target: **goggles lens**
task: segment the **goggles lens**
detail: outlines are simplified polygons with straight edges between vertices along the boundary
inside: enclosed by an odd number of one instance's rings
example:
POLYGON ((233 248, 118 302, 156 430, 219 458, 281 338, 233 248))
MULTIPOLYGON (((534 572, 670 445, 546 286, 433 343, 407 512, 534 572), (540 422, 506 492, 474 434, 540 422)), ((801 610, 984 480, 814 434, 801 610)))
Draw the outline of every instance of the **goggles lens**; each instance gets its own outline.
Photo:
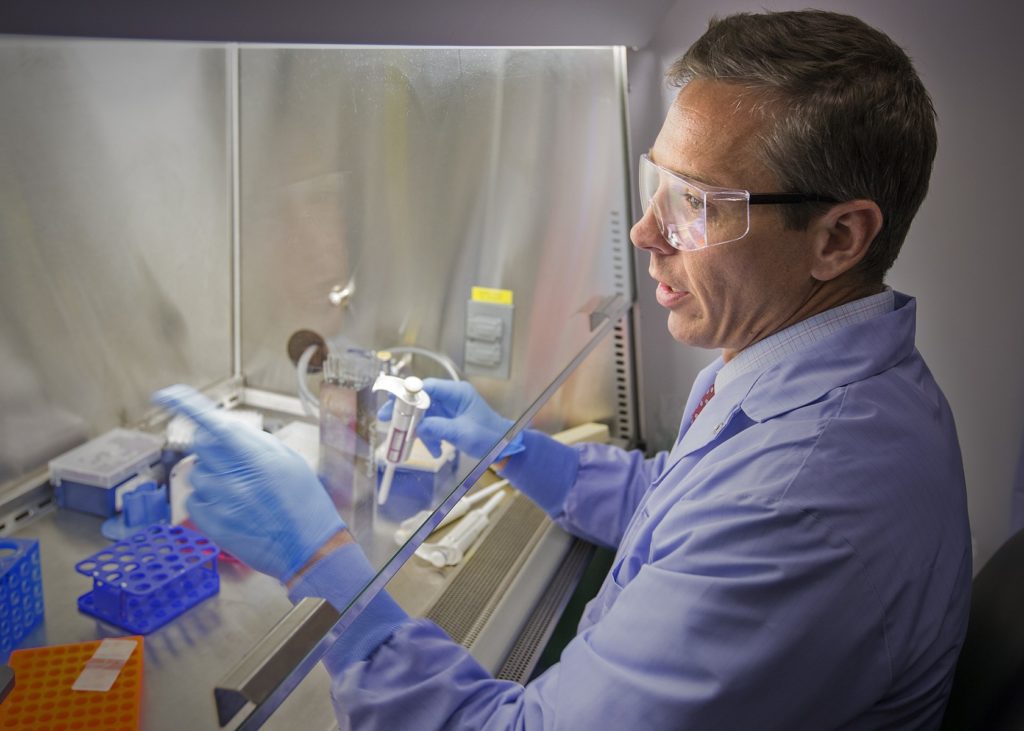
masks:
POLYGON ((651 208, 663 237, 674 247, 681 250, 696 250, 741 239, 749 232, 749 192, 706 186, 662 168, 651 161, 646 154, 640 158, 639 182, 640 198, 644 213, 651 208))

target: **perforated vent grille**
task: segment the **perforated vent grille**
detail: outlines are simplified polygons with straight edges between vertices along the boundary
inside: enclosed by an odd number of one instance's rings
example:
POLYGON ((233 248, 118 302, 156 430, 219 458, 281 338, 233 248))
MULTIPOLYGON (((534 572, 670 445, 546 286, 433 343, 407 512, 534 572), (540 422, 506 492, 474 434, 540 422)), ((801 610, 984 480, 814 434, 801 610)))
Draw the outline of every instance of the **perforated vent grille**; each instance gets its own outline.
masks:
MULTIPOLYGON (((623 321, 614 326, 613 343, 615 363, 616 412, 615 417, 615 436, 631 444, 636 441, 636 412, 633 395, 633 365, 630 345, 632 336, 629 321, 623 321)), ((632 297, 632 287, 631 247, 625 234, 627 229, 621 211, 614 210, 610 212, 609 229, 609 241, 611 248, 613 280, 614 291, 628 299, 632 297)))
POLYGON ((525 684, 529 679, 544 647, 547 643, 557 622, 577 585, 594 550, 592 545, 576 540, 534 610, 501 668, 496 674, 497 678, 525 684))

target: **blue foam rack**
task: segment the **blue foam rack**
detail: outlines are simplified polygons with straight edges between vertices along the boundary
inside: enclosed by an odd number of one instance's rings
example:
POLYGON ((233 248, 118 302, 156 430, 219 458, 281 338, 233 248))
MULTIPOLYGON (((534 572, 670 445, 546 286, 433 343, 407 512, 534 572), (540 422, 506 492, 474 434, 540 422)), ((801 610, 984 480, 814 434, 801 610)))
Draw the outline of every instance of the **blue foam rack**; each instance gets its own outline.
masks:
POLYGON ((152 525, 78 562, 75 567, 78 572, 93 579, 93 590, 78 598, 79 611, 138 634, 146 634, 160 627, 205 599, 219 592, 219 577, 217 569, 218 546, 201 534, 182 526, 152 525))
POLYGON ((5 661, 11 650, 19 644, 44 617, 43 591, 40 565, 39 542, 33 539, 14 539, 2 538, 0 542, 0 661, 5 661))

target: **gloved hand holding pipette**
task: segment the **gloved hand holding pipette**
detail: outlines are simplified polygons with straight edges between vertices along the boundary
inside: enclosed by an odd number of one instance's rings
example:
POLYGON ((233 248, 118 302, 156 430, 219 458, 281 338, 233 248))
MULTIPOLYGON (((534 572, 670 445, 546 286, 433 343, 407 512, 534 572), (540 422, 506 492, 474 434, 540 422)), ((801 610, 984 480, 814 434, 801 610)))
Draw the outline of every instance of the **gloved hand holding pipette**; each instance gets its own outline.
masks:
POLYGON ((390 414, 390 422, 384 446, 385 469, 378 491, 378 503, 383 504, 387 501, 390 487, 397 464, 408 459, 412 449, 415 437, 417 424, 431 403, 430 397, 423 389, 423 383, 419 378, 413 377, 403 378, 382 374, 376 380, 373 386, 374 391, 386 391, 392 394, 390 414))
MULTIPOLYGON (((468 382, 429 378, 423 380, 423 389, 430 397, 430 404, 415 433, 433 455, 440 455, 440 443, 443 439, 471 457, 479 458, 488 453, 512 428, 513 422, 496 413, 468 382)), ((575 479, 578 462, 575 451, 538 431, 524 430, 511 439, 497 456, 499 462, 508 458, 501 471, 515 487, 526 494, 552 516, 559 514, 566 493, 575 479)), ((378 411, 378 418, 385 421, 391 419, 393 403, 389 402, 378 411)))
MULTIPOLYGON (((470 456, 478 458, 487 453, 512 428, 513 422, 497 414, 468 382, 428 378, 422 382, 424 391, 431 397, 430 405, 418 426, 416 434, 434 457, 441 455, 441 440, 447 441, 470 456)), ((499 459, 524 451, 522 435, 518 435, 499 453, 499 459)), ((391 421, 394 404, 393 398, 380 409, 377 417, 384 421, 391 421)))

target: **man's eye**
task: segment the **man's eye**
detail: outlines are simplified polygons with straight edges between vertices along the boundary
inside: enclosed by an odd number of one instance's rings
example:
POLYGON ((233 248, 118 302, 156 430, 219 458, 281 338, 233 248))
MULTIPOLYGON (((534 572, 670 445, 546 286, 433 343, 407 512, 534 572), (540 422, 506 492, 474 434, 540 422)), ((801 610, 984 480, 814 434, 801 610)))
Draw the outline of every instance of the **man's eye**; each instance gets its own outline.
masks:
POLYGON ((704 208, 704 202, 703 197, 699 197, 692 194, 687 193, 683 195, 683 200, 688 209, 694 212, 701 212, 704 208))

